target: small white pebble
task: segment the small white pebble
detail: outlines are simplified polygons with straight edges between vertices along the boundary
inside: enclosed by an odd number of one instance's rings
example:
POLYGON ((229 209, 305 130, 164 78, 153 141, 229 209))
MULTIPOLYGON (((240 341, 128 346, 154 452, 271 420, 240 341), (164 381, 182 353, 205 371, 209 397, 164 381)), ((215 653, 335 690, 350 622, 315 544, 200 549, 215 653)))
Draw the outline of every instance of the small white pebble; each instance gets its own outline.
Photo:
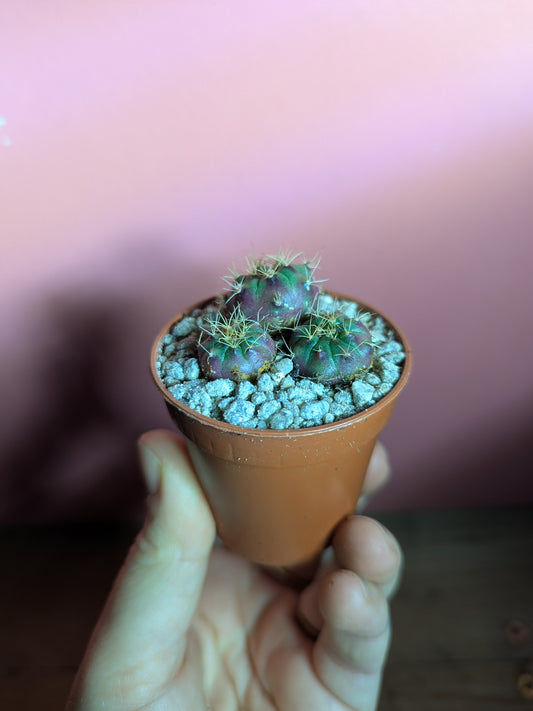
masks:
POLYGON ((272 392, 274 388, 274 382, 272 378, 269 373, 262 373, 258 378, 257 382, 257 386, 260 391, 267 392, 272 392))
POLYGON ((372 401, 374 397, 374 389, 370 384, 359 381, 355 381, 352 385, 352 395, 354 403, 357 407, 364 407, 372 401))
POLYGON ((300 409, 300 414, 304 420, 319 421, 325 416, 329 409, 328 403, 323 400, 318 401, 310 402, 303 405, 300 409))
POLYGON ((316 383, 308 379, 303 379, 296 384, 289 392, 289 396, 290 400, 301 405, 305 402, 310 402, 325 394, 325 386, 320 383, 316 383))
POLYGON ((268 397, 267 393, 264 392, 259 390, 257 390, 250 396, 250 401, 254 403, 256 406, 260 405, 266 401, 268 397))
POLYGON ((322 383, 306 378, 301 381, 301 384, 305 389, 314 394, 314 396, 320 397, 324 395, 326 388, 326 386, 322 383))
POLYGON ((294 387, 289 390, 280 392, 280 400, 286 392, 286 397, 288 401, 292 402, 299 406, 306 402, 306 399, 309 400, 313 399, 313 395, 305 391, 299 382, 294 387))
POLYGON ((344 418, 350 416, 354 411, 353 400, 350 394, 350 399, 349 403, 333 402, 330 407, 330 412, 338 419, 344 418))
POLYGON ((281 405, 277 400, 271 400, 264 403, 258 408, 257 415, 261 418, 267 420, 276 412, 281 409, 281 405))
POLYGON ((235 387, 235 383, 229 379, 225 378, 221 378, 210 381, 206 383, 205 388, 208 394, 213 397, 222 398, 226 397, 234 392, 235 387))
POLYGON ((165 376, 166 377, 174 381, 179 381, 184 379, 184 373, 182 365, 179 361, 174 361, 168 360, 164 365, 162 371, 165 376))
POLYGON ((283 379, 280 384, 280 388, 283 390, 287 390, 295 386, 295 381, 293 377, 290 375, 286 375, 283 379))
POLYGON ((281 429, 286 429, 290 428, 293 423, 294 419, 293 415, 290 411, 285 408, 283 408, 277 412, 273 414, 269 421, 270 427, 272 429, 280 430, 281 429))
POLYGON ((211 414, 213 406, 213 400, 203 388, 196 388, 190 395, 188 404, 191 408, 195 409, 203 415, 208 416, 211 414))
POLYGON ((352 302, 345 305, 343 311, 348 318, 353 319, 360 317, 358 304, 352 302))
POLYGON ((250 401, 235 399, 224 412, 224 418, 229 424, 238 425, 243 425, 253 418, 255 410, 255 406, 250 401))
POLYGON ((324 292, 320 294, 318 301, 318 308, 322 309, 327 310, 332 307, 335 303, 335 298, 324 292))
POLYGON ((382 397, 385 395, 394 387, 394 383, 385 381, 374 390, 374 400, 382 397))
POLYGON ((195 318, 186 316, 173 326, 172 330, 172 334, 177 337, 182 338, 190 334, 197 329, 197 323, 195 318))
POLYGON ((279 371, 274 372, 270 371, 269 375, 274 386, 275 387, 280 385, 285 377, 283 373, 279 371))
POLYGON ((256 388, 254 384, 246 380, 239 383, 237 389, 237 397, 243 400, 247 399, 255 392, 256 388))
POLYGON ((335 393, 334 397, 334 401, 340 405, 351 406, 353 402, 352 397, 350 391, 342 390, 335 393))
POLYGON ((390 354, 388 357, 388 360, 393 363, 398 365, 402 363, 405 359, 405 353, 401 350, 390 354))
POLYGON ((183 365, 184 380, 194 380, 200 378, 200 370, 198 362, 195 358, 189 358, 184 360, 183 365))
POLYGON ((285 376, 292 372, 294 366, 291 358, 281 358, 280 360, 276 361, 273 365, 271 369, 271 373, 281 373, 285 376))
POLYGON ((384 383, 395 383, 398 379, 400 375, 400 368, 396 365, 387 360, 383 359, 381 361, 381 376, 384 383))
POLYGON ((177 352, 178 348, 177 342, 173 341, 166 345, 163 349, 163 355, 168 358, 172 356, 177 352))
POLYGON ((168 386, 168 389, 171 395, 178 399, 183 400, 186 398, 187 391, 187 387, 183 382, 178 384, 168 386))
POLYGON ((402 351, 402 346, 399 342, 395 341, 390 341, 383 345, 380 350, 380 354, 386 354, 394 352, 402 351))

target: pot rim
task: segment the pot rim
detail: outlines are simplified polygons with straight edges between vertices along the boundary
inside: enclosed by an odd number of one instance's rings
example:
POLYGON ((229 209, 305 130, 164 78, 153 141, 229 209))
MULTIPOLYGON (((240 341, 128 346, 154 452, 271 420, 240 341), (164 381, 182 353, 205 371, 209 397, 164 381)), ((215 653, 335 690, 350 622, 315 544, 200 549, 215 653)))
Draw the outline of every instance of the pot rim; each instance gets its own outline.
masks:
POLYGON ((162 339, 183 316, 197 308, 201 308, 214 300, 216 296, 204 299, 181 311, 167 321, 157 334, 152 346, 150 356, 150 369, 153 380, 167 402, 191 418, 207 426, 219 431, 238 435, 259 436, 263 438, 284 439, 317 434, 321 432, 329 432, 349 427, 367 419, 372 414, 376 414, 382 409, 388 406, 391 401, 395 400, 406 384, 412 369, 412 351, 408 341, 403 332, 396 323, 380 310, 367 303, 356 298, 332 291, 324 291, 329 295, 335 298, 354 302, 365 310, 372 311, 385 320, 394 331, 402 344, 405 356, 400 377, 391 390, 378 401, 369 407, 353 415, 330 423, 302 428, 274 430, 268 429, 247 428, 229 423, 201 414, 172 395, 168 390, 159 376, 156 363, 162 339))

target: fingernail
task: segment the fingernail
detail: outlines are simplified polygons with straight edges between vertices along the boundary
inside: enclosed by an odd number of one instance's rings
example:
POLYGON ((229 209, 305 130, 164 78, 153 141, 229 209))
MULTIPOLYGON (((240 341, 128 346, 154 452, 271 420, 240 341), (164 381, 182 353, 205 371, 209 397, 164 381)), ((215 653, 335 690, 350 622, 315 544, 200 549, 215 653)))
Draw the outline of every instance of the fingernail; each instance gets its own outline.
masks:
POLYGON ((146 486, 149 494, 154 495, 158 492, 161 478, 161 460, 154 454, 155 453, 143 444, 139 443, 138 448, 141 465, 146 486))

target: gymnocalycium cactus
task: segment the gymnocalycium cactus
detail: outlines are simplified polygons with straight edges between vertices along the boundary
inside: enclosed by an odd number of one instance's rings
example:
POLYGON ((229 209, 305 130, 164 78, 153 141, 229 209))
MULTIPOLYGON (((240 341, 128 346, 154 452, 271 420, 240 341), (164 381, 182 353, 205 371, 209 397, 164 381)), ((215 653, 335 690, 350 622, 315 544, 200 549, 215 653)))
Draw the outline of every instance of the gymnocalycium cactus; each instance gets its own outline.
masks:
POLYGON ((209 379, 226 378, 234 381, 255 380, 259 374, 269 369, 279 351, 293 359, 296 374, 329 385, 349 382, 371 367, 375 350, 370 331, 358 317, 351 318, 335 307, 325 312, 318 308, 320 288, 313 278, 316 266, 306 262, 294 264, 295 257, 269 257, 249 263, 249 274, 234 276, 231 289, 217 305, 214 317, 206 321, 198 342, 198 361, 204 375, 209 379))
POLYGON ((313 278, 316 265, 309 262, 298 264, 292 263, 300 255, 269 257, 249 263, 248 274, 235 276, 232 285, 232 293, 227 301, 239 306, 246 317, 263 322, 270 328, 278 328, 288 326, 296 322, 300 316, 312 308, 319 292, 318 284, 313 278))
POLYGON ((270 366, 276 354, 276 343, 258 322, 247 318, 237 306, 228 317, 219 312, 204 327, 198 343, 198 358, 200 366, 205 376, 210 379, 225 378, 235 381, 241 381, 254 377, 270 366))
POLYGON ((289 340, 295 366, 300 375, 313 378, 321 383, 333 385, 354 379, 360 373, 370 368, 374 355, 371 333, 359 319, 351 319, 337 311, 330 313, 315 312, 294 328, 289 340))

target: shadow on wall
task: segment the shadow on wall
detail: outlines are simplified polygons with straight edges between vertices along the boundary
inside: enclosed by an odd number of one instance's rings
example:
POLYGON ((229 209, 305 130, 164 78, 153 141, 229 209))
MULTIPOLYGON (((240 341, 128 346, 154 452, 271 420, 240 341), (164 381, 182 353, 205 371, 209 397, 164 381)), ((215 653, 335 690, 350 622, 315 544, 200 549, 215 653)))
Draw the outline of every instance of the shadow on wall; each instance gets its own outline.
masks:
POLYGON ((142 489, 136 466, 132 444, 136 436, 134 422, 123 417, 114 404, 118 394, 109 383, 113 381, 109 370, 115 366, 120 353, 120 324, 125 304, 76 304, 60 303, 53 306, 50 325, 59 329, 63 342, 68 345, 44 356, 41 373, 46 410, 37 407, 17 431, 19 435, 8 446, 1 469, 4 473, 3 500, 8 509, 3 518, 16 521, 28 519, 37 521, 51 519, 74 520, 97 514, 103 517, 110 516, 118 508, 129 508, 139 500, 142 489))
MULTIPOLYGON (((135 441, 146 429, 171 426, 164 405, 151 381, 148 363, 150 345, 161 324, 170 317, 169 304, 177 309, 188 304, 186 291, 191 283, 201 284, 198 266, 180 265, 180 273, 187 276, 176 286, 176 268, 167 254, 165 261, 151 249, 148 262, 148 249, 135 254, 136 267, 124 269, 130 276, 121 283, 92 282, 85 276, 83 285, 78 288, 67 285, 46 300, 40 308, 32 304, 33 319, 43 324, 31 344, 31 352, 18 346, 15 373, 10 372, 5 391, 18 389, 17 398, 23 403, 8 424, 9 434, 0 451, 0 523, 95 520, 136 519, 142 514, 145 494, 137 462, 135 441), (144 272, 144 282, 134 274, 137 268, 144 272)), ((120 254, 118 264, 125 264, 120 254)))
POLYGON ((526 503, 533 501, 533 482, 531 476, 533 469, 533 446, 531 436, 531 423, 533 419, 533 402, 531 397, 518 404, 514 412, 507 417, 502 414, 502 422, 480 432, 465 437, 451 447, 442 448, 431 462, 426 462, 427 483, 420 492, 429 507, 451 506, 458 498, 457 487, 461 486, 461 498, 463 506, 499 506, 526 503), (472 440, 475 436, 477 442, 473 445, 472 440))
POLYGON ((475 423, 460 437, 450 441, 436 443, 431 454, 417 462, 414 469, 395 472, 389 485, 371 500, 370 511, 407 510, 421 507, 416 503, 423 502, 423 508, 488 507, 530 505, 533 500, 533 446, 531 434, 531 423, 533 419, 533 397, 525 396, 522 402, 518 403, 511 413, 502 412, 499 421, 476 427, 475 423))

